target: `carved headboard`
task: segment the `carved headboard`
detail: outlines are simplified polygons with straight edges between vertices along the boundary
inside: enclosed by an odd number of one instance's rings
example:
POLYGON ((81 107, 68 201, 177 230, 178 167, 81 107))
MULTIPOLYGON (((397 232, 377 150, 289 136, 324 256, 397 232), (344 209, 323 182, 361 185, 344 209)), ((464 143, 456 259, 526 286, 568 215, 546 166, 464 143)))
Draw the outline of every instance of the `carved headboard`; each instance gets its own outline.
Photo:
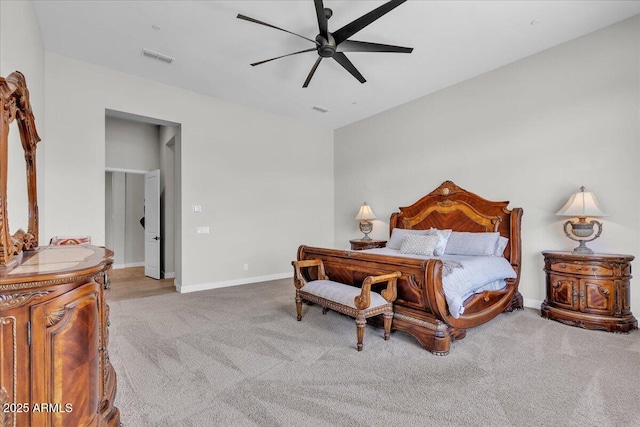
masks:
POLYGON ((0 77, 0 265, 7 265, 13 257, 20 254, 23 250, 31 250, 38 246, 38 215, 36 169, 36 146, 40 139, 36 131, 35 122, 29 99, 29 93, 24 75, 17 71, 4 78, 0 77), (15 120, 17 123, 26 163, 28 200, 28 228, 26 232, 20 229, 12 236, 9 231, 7 204, 8 137, 10 124, 15 120))
POLYGON ((521 208, 507 209, 509 201, 499 202, 489 201, 475 194, 462 189, 450 181, 445 181, 437 188, 410 206, 400 208, 400 212, 392 213, 390 220, 390 233, 394 228, 413 229, 428 229, 432 227, 439 229, 451 229, 455 231, 478 232, 497 232, 510 240, 506 248, 504 254, 518 273, 521 257, 521 218, 523 213, 521 208))

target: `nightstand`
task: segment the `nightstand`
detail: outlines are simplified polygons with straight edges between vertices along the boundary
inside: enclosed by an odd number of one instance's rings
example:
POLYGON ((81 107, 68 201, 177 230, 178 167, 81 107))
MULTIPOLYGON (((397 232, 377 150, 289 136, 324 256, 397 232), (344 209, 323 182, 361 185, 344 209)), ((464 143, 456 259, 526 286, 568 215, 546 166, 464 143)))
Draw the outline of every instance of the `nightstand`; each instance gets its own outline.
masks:
POLYGON ((541 307, 542 317, 558 321, 569 325, 583 328, 625 333, 637 328, 637 321, 630 311, 630 296, 631 262, 635 257, 631 255, 607 254, 596 254, 586 255, 569 252, 544 251, 546 282, 546 298, 541 307))
POLYGON ((361 250, 378 248, 382 248, 386 246, 386 240, 370 240, 354 239, 350 240, 351 250, 361 250))

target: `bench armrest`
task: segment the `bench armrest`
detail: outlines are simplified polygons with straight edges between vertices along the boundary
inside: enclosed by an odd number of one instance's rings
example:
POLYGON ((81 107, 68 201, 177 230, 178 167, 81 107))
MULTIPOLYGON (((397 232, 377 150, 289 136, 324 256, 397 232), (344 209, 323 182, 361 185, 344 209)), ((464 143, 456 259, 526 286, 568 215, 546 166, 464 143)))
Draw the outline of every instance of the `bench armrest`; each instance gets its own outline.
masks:
POLYGON ((360 295, 355 297, 354 302, 355 305, 358 309, 363 310, 369 307, 371 301, 370 299, 371 285, 387 281, 387 287, 381 293, 382 297, 389 302, 395 301, 397 294, 397 278, 401 276, 401 272, 397 271, 392 273, 376 276, 367 276, 363 282, 360 295))
POLYGON ((297 290, 298 289, 302 288, 307 282, 302 273, 302 268, 310 268, 317 267, 317 272, 318 280, 328 280, 328 277, 325 272, 324 267, 322 260, 318 259, 312 259, 308 260, 293 261, 292 264, 294 268, 294 284, 297 290))

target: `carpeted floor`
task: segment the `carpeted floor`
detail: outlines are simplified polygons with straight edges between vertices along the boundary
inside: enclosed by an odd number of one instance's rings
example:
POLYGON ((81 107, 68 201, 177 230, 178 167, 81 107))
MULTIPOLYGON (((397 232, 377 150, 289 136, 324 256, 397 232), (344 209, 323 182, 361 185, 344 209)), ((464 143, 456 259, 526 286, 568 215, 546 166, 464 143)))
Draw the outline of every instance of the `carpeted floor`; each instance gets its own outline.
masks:
POLYGON ((388 342, 382 339, 382 328, 366 327, 363 352, 355 351, 356 331, 354 320, 330 311, 324 317, 319 306, 303 306, 303 321, 295 321, 294 287, 290 279, 186 294, 173 294, 111 302, 109 355, 118 375, 117 403, 125 427, 155 426, 515 426, 640 426, 640 335, 637 330, 627 335, 583 330, 540 318, 538 311, 530 309, 502 315, 486 324, 468 331, 466 338, 453 344, 449 356, 437 357, 422 349, 410 335, 395 331, 388 342))

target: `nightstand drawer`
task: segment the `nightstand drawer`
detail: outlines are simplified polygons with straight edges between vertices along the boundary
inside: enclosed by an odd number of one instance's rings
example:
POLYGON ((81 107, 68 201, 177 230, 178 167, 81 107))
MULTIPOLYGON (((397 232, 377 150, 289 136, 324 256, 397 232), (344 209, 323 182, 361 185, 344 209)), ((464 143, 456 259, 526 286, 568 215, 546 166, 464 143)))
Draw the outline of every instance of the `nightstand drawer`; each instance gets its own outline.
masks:
POLYGON ((578 274, 592 276, 609 276, 613 275, 613 270, 605 266, 597 264, 589 264, 566 262, 552 262, 550 266, 551 271, 572 274, 578 274))

